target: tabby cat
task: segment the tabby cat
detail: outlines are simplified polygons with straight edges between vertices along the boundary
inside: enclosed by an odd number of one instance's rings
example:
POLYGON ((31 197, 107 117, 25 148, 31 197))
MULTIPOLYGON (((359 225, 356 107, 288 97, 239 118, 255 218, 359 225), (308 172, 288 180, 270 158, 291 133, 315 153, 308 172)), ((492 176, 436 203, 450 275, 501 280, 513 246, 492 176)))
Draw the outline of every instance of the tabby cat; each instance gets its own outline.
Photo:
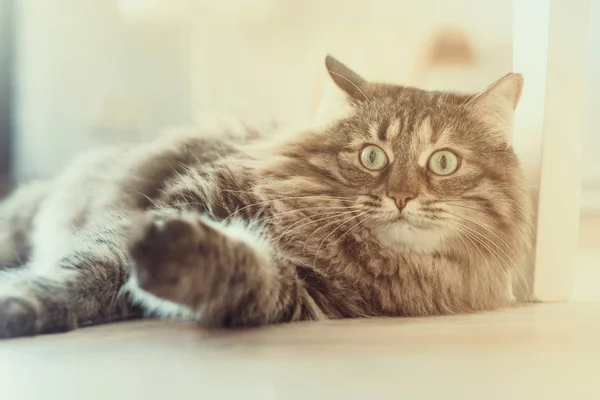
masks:
POLYGON ((330 86, 319 109, 315 125, 299 131, 275 127, 185 131, 145 145, 107 149, 82 156, 54 181, 24 185, 0 205, 0 336, 5 338, 68 331, 83 325, 144 316, 184 318, 212 328, 245 327, 294 321, 383 316, 418 316, 472 312, 508 306, 513 300, 511 289, 521 276, 531 249, 530 205, 517 158, 509 143, 511 120, 522 89, 521 75, 509 74, 478 95, 423 91, 415 88, 366 81, 334 58, 326 57, 330 86))

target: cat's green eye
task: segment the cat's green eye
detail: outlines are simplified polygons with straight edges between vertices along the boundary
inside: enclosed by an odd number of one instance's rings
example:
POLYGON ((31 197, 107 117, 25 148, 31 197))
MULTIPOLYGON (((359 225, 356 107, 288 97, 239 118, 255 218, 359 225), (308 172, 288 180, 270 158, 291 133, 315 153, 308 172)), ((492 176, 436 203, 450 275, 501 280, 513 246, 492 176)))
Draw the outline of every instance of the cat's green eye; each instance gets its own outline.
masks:
POLYGON ((428 166, 430 171, 437 175, 443 176, 450 175, 458 169, 460 162, 458 156, 450 151, 446 150, 441 150, 432 154, 429 159, 428 166))
POLYGON ((361 150, 360 157, 360 161, 363 166, 368 169, 373 171, 377 171, 382 169, 386 166, 388 162, 388 158, 385 152, 380 147, 373 145, 368 145, 361 150))

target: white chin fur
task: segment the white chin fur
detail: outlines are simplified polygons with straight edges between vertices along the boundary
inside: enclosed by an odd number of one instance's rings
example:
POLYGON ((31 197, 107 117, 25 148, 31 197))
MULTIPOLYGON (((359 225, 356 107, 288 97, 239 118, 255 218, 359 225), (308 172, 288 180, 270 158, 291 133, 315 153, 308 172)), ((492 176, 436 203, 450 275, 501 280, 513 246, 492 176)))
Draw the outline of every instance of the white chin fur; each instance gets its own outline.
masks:
POLYGON ((375 228, 373 232, 378 241, 384 246, 397 251, 410 251, 424 253, 432 253, 440 249, 449 234, 442 229, 424 229, 412 226, 405 222, 394 222, 396 223, 383 224, 375 228))
MULTIPOLYGON (((409 251, 429 254, 439 250, 442 247, 445 240, 452 233, 441 227, 427 227, 427 228, 416 226, 407 221, 395 221, 397 222, 382 223, 373 229, 373 233, 380 243, 386 247, 399 252, 409 251)), ((393 201, 385 198, 381 210, 389 215, 390 220, 397 217, 398 211, 393 201)), ((419 206, 417 202, 410 202, 403 212, 410 219, 418 219, 418 210, 419 206)))

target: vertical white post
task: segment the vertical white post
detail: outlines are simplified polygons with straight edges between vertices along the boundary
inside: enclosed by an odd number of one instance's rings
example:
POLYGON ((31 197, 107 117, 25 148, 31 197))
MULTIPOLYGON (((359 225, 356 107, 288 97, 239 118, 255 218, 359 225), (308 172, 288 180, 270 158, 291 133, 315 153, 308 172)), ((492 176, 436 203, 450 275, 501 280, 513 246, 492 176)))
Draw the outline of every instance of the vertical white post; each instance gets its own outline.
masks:
POLYGON ((533 279, 533 301, 562 301, 568 299, 571 293, 575 271, 579 222, 582 167, 582 145, 586 122, 588 74, 590 0, 514 0, 514 71, 524 73, 525 85, 522 100, 515 116, 514 137, 514 146, 524 164, 537 207, 536 257, 533 279))

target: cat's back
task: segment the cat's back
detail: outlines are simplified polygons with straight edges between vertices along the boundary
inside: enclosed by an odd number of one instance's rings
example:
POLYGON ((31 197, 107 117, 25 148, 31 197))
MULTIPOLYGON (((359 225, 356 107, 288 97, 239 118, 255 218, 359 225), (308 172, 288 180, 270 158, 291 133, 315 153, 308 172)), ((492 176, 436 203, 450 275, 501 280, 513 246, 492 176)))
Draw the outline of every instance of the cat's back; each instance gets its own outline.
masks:
POLYGON ((76 158, 54 181, 48 196, 41 205, 34 222, 35 230, 33 236, 34 247, 43 247, 49 237, 53 238, 52 243, 62 240, 70 241, 71 233, 90 224, 102 224, 109 214, 125 214, 132 211, 150 208, 170 181, 183 174, 189 169, 207 167, 224 157, 231 156, 238 152, 236 145, 260 138, 261 131, 241 124, 236 130, 223 125, 210 128, 199 126, 180 128, 166 133, 150 143, 108 147, 85 153, 76 158))

